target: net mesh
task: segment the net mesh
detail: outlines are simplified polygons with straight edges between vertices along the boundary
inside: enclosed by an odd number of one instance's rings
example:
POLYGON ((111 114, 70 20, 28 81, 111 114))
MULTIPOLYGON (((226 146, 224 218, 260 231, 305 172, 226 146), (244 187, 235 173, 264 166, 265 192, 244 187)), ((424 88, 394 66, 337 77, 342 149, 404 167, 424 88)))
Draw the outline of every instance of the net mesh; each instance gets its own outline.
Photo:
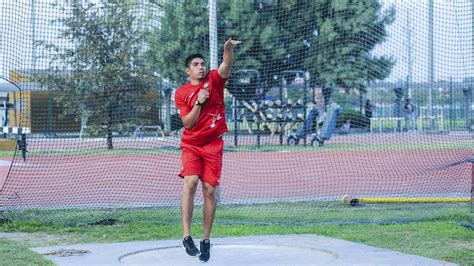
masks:
MULTIPOLYGON (((390 223, 434 219, 448 215, 469 213, 472 193, 473 163, 474 12, 472 1, 417 1, 279 1, 273 0, 217 1, 215 14, 207 1, 62 1, 0 1, 0 66, 3 134, 0 173, 0 217, 2 221, 29 220, 68 224, 97 223, 108 219, 178 223, 182 181, 177 175, 180 169, 180 139, 183 127, 174 103, 174 91, 187 81, 183 60, 190 54, 200 52, 208 59, 208 68, 216 67, 222 60, 223 43, 231 37, 243 42, 236 47, 234 67, 225 89, 226 119, 229 131, 224 137, 224 157, 216 223, 232 224, 390 223)), ((198 188, 194 219, 201 219, 202 193, 198 188)))

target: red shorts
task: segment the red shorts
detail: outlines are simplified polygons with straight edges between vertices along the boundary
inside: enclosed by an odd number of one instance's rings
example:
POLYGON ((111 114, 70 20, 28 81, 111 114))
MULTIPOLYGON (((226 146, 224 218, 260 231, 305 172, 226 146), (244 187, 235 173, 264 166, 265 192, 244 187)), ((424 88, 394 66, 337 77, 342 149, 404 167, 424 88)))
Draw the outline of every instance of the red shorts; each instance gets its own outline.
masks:
POLYGON ((205 182, 214 186, 218 186, 221 175, 222 169, 223 143, 223 138, 219 138, 203 146, 197 146, 181 143, 182 153, 181 157, 182 167, 179 176, 183 178, 185 176, 198 175, 202 182, 205 182))

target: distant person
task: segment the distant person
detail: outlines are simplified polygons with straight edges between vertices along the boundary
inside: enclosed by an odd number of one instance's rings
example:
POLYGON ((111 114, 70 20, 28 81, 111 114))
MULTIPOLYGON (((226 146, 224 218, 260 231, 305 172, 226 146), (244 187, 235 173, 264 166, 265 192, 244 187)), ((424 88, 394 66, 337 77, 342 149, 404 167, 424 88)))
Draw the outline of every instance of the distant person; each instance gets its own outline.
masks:
POLYGON ((133 133, 133 138, 138 139, 136 138, 143 139, 144 137, 144 133, 142 129, 140 128, 142 127, 136 127, 134 132, 133 133))
POLYGON ((350 133, 349 132, 351 127, 351 120, 349 119, 347 119, 345 123, 341 126, 340 130, 340 134, 342 135, 346 135, 350 133))
POLYGON ((415 107, 410 98, 407 98, 404 106, 405 120, 406 130, 409 132, 411 132, 415 130, 415 107))
POLYGON ((371 121, 370 119, 373 117, 373 110, 374 106, 371 101, 372 100, 368 99, 366 100, 365 109, 365 115, 368 120, 368 126, 370 129, 371 121))

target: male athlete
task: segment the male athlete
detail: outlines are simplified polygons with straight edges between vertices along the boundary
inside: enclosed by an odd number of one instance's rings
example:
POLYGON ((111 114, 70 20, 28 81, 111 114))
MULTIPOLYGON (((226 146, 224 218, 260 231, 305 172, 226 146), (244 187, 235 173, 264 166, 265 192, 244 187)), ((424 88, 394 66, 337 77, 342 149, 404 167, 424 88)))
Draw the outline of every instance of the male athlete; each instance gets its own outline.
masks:
POLYGON ((178 89, 175 94, 175 102, 185 129, 182 135, 181 144, 182 153, 181 158, 182 168, 179 174, 184 180, 184 184, 181 202, 181 217, 183 229, 183 246, 189 256, 199 256, 200 261, 207 262, 210 257, 210 235, 216 208, 216 188, 219 184, 219 180, 221 176, 223 148, 223 142, 222 135, 228 131, 225 120, 224 103, 224 84, 229 77, 234 59, 233 47, 241 42, 230 39, 224 43, 223 61, 217 70, 206 71, 206 63, 204 57, 200 54, 193 54, 187 57, 185 62, 186 72, 190 81, 178 89), (201 180, 204 200, 203 217, 203 237, 200 243, 200 250, 197 249, 191 236, 190 227, 194 204, 194 198, 199 180, 201 180))

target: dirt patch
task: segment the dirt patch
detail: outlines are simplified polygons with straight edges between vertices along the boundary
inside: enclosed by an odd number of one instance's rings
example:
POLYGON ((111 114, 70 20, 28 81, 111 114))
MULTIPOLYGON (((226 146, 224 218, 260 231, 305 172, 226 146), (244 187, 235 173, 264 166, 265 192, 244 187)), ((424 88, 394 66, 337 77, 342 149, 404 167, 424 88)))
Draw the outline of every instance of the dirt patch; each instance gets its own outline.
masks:
POLYGON ((45 253, 40 253, 43 255, 52 256, 66 257, 73 256, 81 256, 91 252, 88 250, 83 250, 85 249, 80 250, 76 249, 59 249, 59 250, 47 252, 45 253))
POLYGON ((63 245, 72 244, 80 242, 80 236, 75 234, 57 235, 48 234, 44 233, 35 233, 13 232, 0 232, 0 237, 5 239, 14 241, 25 244, 31 247, 39 247, 59 245, 63 245))
POLYGON ((474 246, 472 241, 453 241, 453 246, 458 247, 462 249, 469 249, 474 251, 474 246))

